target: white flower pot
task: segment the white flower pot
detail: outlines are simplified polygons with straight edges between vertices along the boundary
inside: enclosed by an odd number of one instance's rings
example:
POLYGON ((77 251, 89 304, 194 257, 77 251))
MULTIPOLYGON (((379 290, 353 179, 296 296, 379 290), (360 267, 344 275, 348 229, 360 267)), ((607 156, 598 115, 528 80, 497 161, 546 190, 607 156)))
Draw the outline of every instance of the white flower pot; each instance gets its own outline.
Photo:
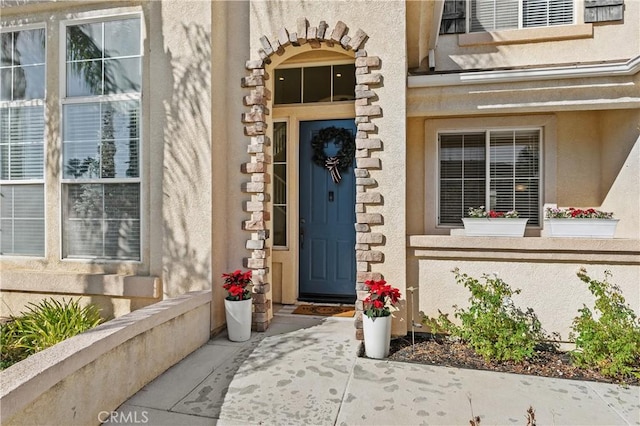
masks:
POLYGON ((363 325, 365 348, 365 353, 367 357, 377 359, 384 359, 389 355, 391 332, 392 316, 370 318, 363 314, 363 325))
POLYGON ((526 224, 529 218, 462 218, 466 236, 488 236, 511 237, 523 237, 525 232, 526 224))
POLYGON ((232 301, 225 299, 224 301, 227 327, 228 337, 230 341, 241 342, 248 340, 251 336, 252 306, 252 300, 250 299, 237 301, 232 301))
POLYGON ((613 238, 619 219, 599 219, 577 218, 553 218, 544 220, 545 225, 544 229, 549 237, 566 237, 589 238, 613 238))

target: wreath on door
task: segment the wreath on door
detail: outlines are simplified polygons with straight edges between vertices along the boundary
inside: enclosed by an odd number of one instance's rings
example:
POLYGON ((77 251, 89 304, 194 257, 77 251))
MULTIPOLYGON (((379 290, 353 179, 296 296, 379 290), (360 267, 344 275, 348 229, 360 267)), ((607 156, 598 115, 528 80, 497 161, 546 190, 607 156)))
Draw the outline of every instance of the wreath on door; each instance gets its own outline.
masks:
POLYGON ((346 171, 352 165, 355 153, 355 138, 348 129, 333 127, 322 128, 311 140, 311 146, 313 151, 313 155, 312 159, 315 164, 326 169, 330 172, 332 179, 336 184, 340 182, 341 178, 340 171, 346 171), (325 145, 332 141, 336 144, 340 144, 340 148, 335 156, 328 157, 324 150, 325 145))

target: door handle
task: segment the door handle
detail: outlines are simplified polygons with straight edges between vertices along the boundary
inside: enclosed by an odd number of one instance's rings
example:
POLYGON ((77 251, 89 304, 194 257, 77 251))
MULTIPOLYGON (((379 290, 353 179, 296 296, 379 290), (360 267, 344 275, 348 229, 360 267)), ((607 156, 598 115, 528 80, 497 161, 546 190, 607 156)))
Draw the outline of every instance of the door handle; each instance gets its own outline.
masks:
POLYGON ((304 218, 301 218, 300 220, 299 235, 300 245, 300 249, 304 249, 304 229, 303 225, 306 223, 304 218))

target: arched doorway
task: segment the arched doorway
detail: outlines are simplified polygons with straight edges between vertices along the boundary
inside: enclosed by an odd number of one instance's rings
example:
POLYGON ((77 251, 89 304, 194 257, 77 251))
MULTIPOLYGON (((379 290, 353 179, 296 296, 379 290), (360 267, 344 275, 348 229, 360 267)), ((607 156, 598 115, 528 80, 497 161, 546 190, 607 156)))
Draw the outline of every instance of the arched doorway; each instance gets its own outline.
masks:
MULTIPOLYGON (((382 74, 372 71, 380 68, 380 61, 378 57, 368 55, 364 48, 367 37, 360 29, 352 37, 346 36, 347 26, 339 21, 331 32, 322 20, 320 25, 305 33, 301 39, 301 34, 290 34, 284 27, 279 33, 278 40, 270 40, 266 37, 260 38, 263 48, 258 51, 260 59, 248 61, 246 67, 250 74, 242 80, 243 86, 251 90, 242 100, 251 110, 243 115, 245 133, 250 139, 248 151, 252 159, 242 167, 244 172, 250 175, 250 181, 243 185, 243 191, 252 195, 245 210, 252 215, 243 225, 243 229, 252 233, 246 248, 251 250, 251 257, 245 258, 245 266, 254 271, 254 323, 256 331, 268 328, 270 298, 275 292, 284 302, 292 303, 291 296, 298 298, 298 279, 292 284, 299 271, 293 271, 299 263, 300 227, 299 194, 296 207, 286 203, 287 212, 286 227, 289 260, 278 262, 278 258, 283 256, 272 241, 273 218, 279 212, 273 210, 274 188, 274 130, 279 122, 287 123, 289 134, 300 140, 301 122, 352 118, 354 124, 355 164, 352 173, 355 190, 351 207, 356 216, 353 225, 355 240, 349 254, 355 261, 355 274, 354 291, 361 290, 364 280, 381 278, 380 274, 372 271, 372 265, 383 261, 382 253, 374 247, 384 243, 384 235, 373 232, 371 227, 382 223, 382 217, 376 213, 367 213, 366 205, 381 203, 382 195, 375 191, 376 183, 367 170, 380 168, 380 159, 370 154, 382 150, 382 142, 377 137, 377 128, 371 119, 382 114, 380 107, 374 104, 376 97, 374 87, 382 82, 382 74), (354 62, 354 100, 345 106, 329 108, 301 105, 292 113, 280 107, 276 118, 273 94, 275 70, 295 56, 313 51, 326 53, 311 53, 311 57, 338 53, 354 62), (280 290, 272 286, 273 280, 279 281, 280 290)), ((300 165, 296 164, 293 174, 289 165, 287 174, 289 184, 298 186, 300 165)), ((330 204, 331 189, 317 192, 330 204)), ((296 157, 288 154, 288 162, 296 157)))

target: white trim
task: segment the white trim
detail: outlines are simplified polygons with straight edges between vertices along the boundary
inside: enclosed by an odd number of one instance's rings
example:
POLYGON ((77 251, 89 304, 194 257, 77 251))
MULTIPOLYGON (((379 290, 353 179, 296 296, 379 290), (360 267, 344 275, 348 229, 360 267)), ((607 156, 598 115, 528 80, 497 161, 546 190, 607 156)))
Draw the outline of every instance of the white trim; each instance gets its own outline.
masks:
POLYGON ((584 78, 630 76, 640 72, 640 55, 627 61, 612 64, 582 65, 529 69, 470 72, 466 72, 451 74, 408 76, 408 88, 439 87, 478 84, 503 83, 513 82, 551 80, 567 78, 584 78))

